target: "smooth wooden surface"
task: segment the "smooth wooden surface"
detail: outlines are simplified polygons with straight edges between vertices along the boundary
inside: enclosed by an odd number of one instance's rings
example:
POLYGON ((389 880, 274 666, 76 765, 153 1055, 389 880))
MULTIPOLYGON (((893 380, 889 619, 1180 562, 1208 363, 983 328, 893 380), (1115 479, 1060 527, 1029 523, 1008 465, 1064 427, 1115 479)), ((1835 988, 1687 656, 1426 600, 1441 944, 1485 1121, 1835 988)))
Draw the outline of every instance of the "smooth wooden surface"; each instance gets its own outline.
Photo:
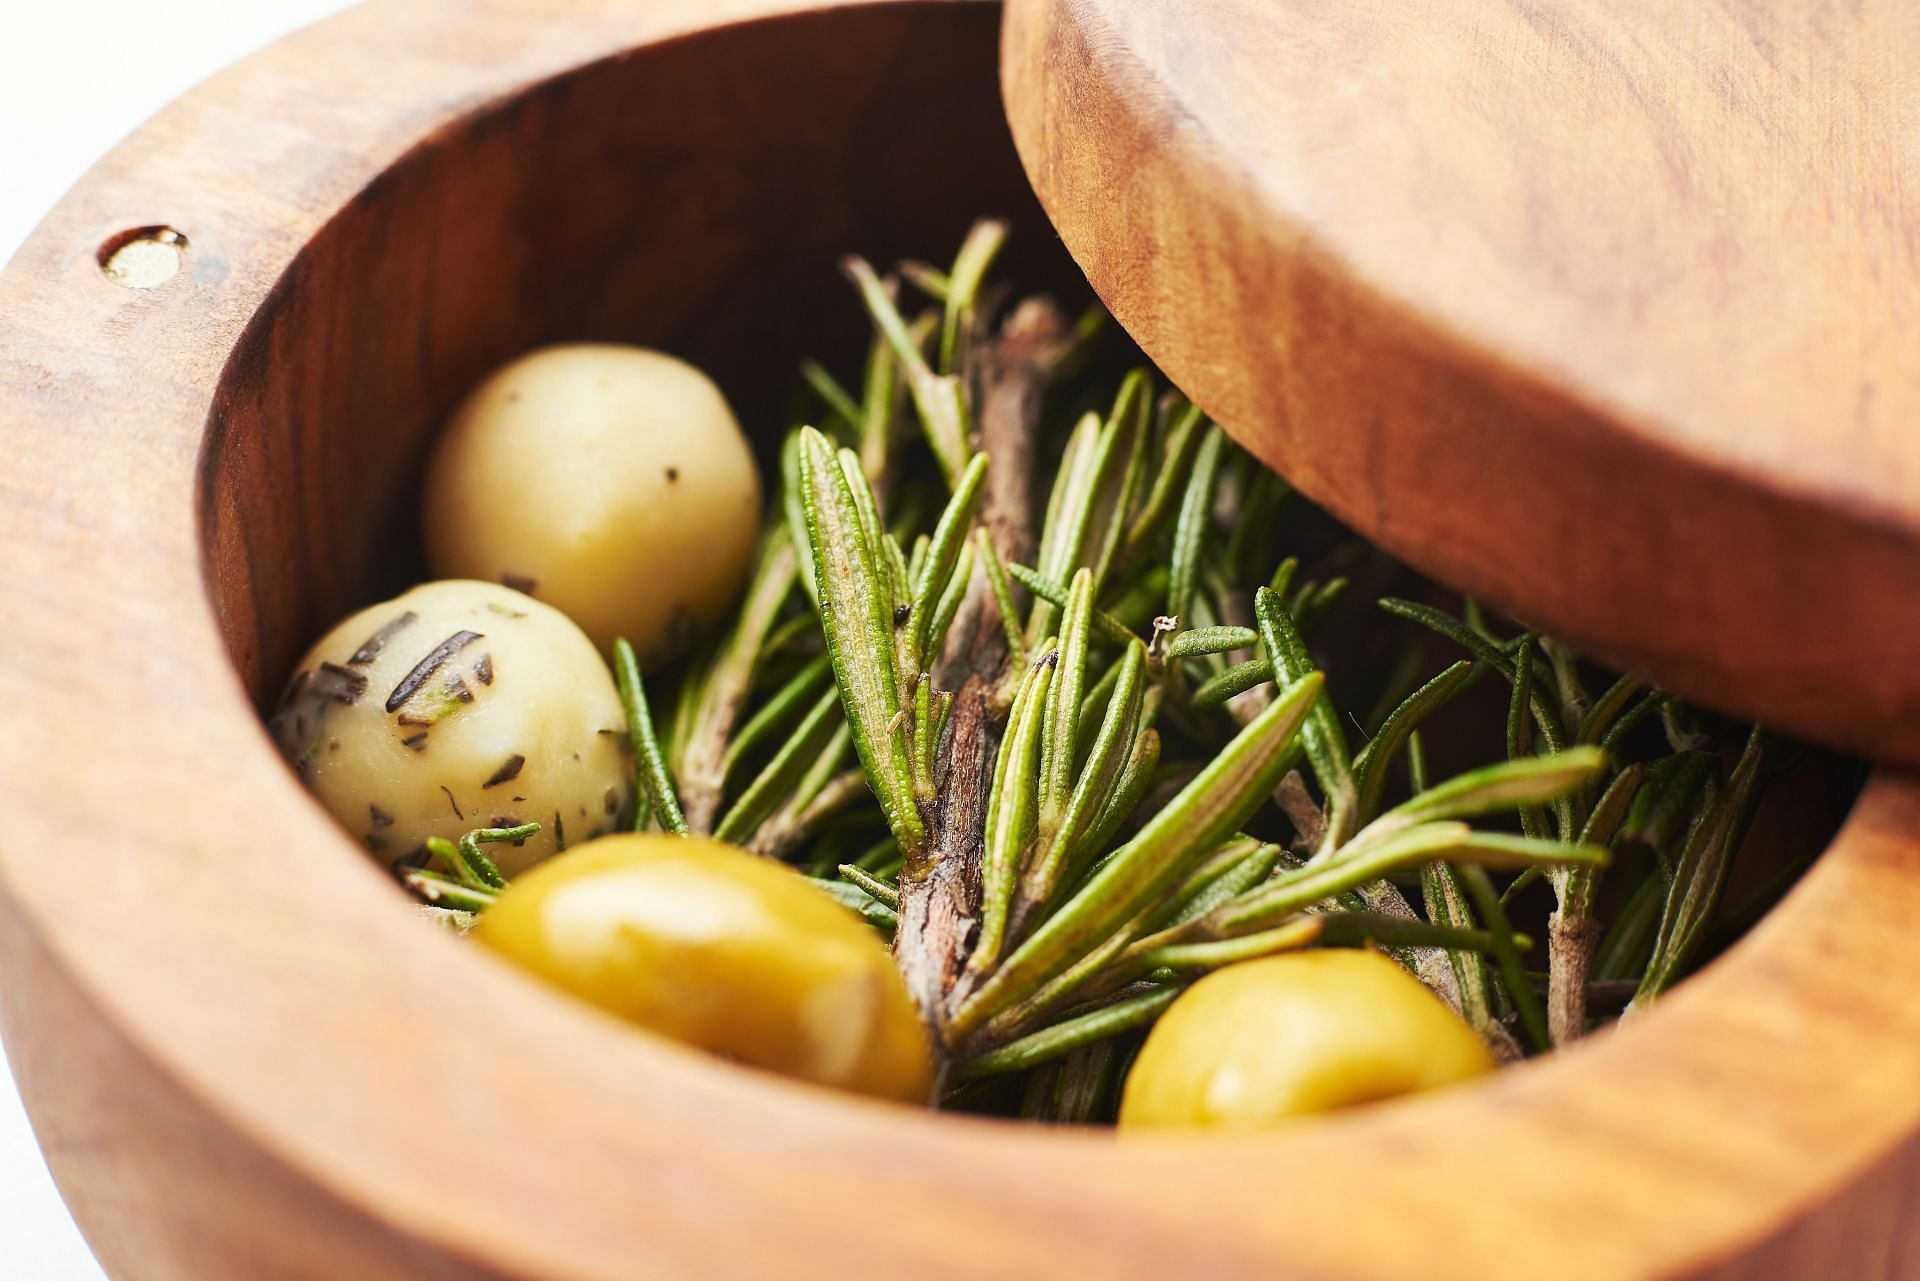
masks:
MULTIPOLYGON (((10 796, 0 859, 0 1018, 50 1160, 109 1271, 139 1281, 392 1277, 526 1279, 1047 1276, 1333 1278, 1899 1278, 1920 1274, 1920 1239, 1909 1224, 1920 1179, 1920 1019, 1909 977, 1920 971, 1920 785, 1882 776, 1809 878, 1755 934, 1635 1027, 1473 1089, 1249 1139, 1120 1139, 947 1118, 827 1094, 713 1062, 599 1019, 414 919, 402 897, 304 795, 271 749, 253 706, 308 631, 348 601, 410 571, 387 541, 406 525, 409 472, 437 415, 488 362, 538 337, 617 335, 678 346, 735 380, 858 331, 831 265, 835 252, 936 253, 978 211, 1011 212, 1048 270, 995 94, 996 9, 983 4, 629 3, 378 0, 247 61, 166 111, 95 169, 0 276, 0 716, 0 773, 10 796), (189 237, 182 273, 156 291, 125 291, 99 274, 97 247, 127 229, 163 223, 189 237)), ((780 426, 770 396, 745 416, 763 434, 780 426)))
POLYGON ((1406 560, 1624 667, 1642 669, 1694 699, 1864 754, 1920 766, 1920 206, 1919 8, 1905 0, 1767 0, 1699 5, 1668 0, 1429 0, 1405 4, 1274 0, 1012 0, 1004 84, 1023 161, 1065 243, 1115 314, 1178 384, 1309 495, 1406 560))

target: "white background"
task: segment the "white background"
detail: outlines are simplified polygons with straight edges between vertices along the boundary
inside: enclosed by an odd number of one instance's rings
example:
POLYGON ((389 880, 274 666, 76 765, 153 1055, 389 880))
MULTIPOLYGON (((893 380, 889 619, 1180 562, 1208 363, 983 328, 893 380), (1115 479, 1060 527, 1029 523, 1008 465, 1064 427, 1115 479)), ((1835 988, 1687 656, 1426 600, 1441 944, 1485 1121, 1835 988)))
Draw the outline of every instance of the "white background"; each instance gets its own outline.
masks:
MULTIPOLYGON (((185 89, 252 50, 299 26, 348 6, 348 0, 83 0, 0 0, 5 29, 0 38, 0 261, 9 258, 34 225, 91 163, 138 123, 185 89)), ((99 1281, 103 1276, 67 1213, 48 1175, 4 1061, 0 1058, 0 1277, 8 1281, 99 1281)))

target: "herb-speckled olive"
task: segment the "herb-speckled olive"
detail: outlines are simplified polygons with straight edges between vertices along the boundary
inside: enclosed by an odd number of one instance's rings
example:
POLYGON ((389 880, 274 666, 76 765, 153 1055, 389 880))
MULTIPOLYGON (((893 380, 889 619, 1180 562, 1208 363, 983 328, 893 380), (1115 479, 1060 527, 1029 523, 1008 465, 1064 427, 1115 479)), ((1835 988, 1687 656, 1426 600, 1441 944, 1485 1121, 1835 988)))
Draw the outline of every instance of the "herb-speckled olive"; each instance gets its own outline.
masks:
POLYGON ((455 839, 476 828, 539 822, 543 831, 519 845, 491 844, 487 852, 508 876, 555 852, 617 827, 629 809, 630 767, 623 743, 624 715, 610 672, 591 641, 559 611, 498 584, 469 581, 431 582, 338 623, 302 660, 272 725, 278 744, 320 802, 377 856, 389 863, 416 855, 428 836, 455 839))
POLYGON ((629 1022, 722 1057, 806 1080, 891 1099, 926 1101, 931 1058, 923 1026, 889 954, 871 927, 785 866, 713 840, 656 834, 622 834, 603 838, 551 860, 513 882, 478 922, 474 937, 537 976, 629 1022))
POLYGON ((430 459, 423 495, 423 521, 430 567, 440 576, 491 579, 518 586, 567 613, 605 652, 620 635, 632 642, 643 660, 658 660, 684 648, 699 629, 717 620, 737 596, 750 567, 760 517, 761 487, 752 452, 719 389, 697 368, 661 352, 610 344, 576 344, 539 349, 500 368, 473 390, 449 422, 430 459))
POLYGON ((1387 957, 1368 951, 1326 949, 1288 954, 1232 966, 1201 979, 1170 1006, 1150 1034, 1127 1077, 1119 1120, 1122 1126, 1260 1129, 1297 1117, 1447 1085, 1490 1071, 1494 1063, 1480 1038, 1433 994, 1387 957))

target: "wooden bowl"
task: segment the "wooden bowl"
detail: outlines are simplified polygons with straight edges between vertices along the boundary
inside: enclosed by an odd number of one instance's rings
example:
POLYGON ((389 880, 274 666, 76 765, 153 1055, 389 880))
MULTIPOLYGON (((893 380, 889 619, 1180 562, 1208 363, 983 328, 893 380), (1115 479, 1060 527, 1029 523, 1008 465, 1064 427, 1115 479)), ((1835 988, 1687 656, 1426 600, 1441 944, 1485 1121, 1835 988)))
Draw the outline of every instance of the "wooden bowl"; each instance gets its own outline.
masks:
MULTIPOLYGON (((537 1278, 1092 1275, 1108 1277, 1890 1277, 1920 1274, 1920 1237, 1907 1224, 1920 1182, 1920 1011, 1907 992, 1920 963, 1920 787, 1878 777, 1825 857, 1779 910, 1732 952, 1634 1026, 1474 1088, 1244 1139, 1135 1139, 942 1117, 817 1091, 707 1059, 605 1021, 414 919, 399 892, 308 799, 272 751, 255 709, 304 639, 351 603, 414 572, 403 542, 420 452, 443 409, 490 363, 543 338, 613 336, 671 344, 745 389, 835 336, 822 317, 852 317, 832 255, 937 252, 977 211, 1011 212, 1040 260, 1050 253, 1003 125, 995 84, 997 11, 987 4, 725 0, 379 0, 276 45, 179 101, 115 151, 58 207, 0 279, 0 636, 0 774, 12 799, 0 848, 0 948, 7 1043, 53 1169, 107 1269, 120 1278, 537 1278)), ((771 405, 746 400, 749 422, 778 427, 771 405)))

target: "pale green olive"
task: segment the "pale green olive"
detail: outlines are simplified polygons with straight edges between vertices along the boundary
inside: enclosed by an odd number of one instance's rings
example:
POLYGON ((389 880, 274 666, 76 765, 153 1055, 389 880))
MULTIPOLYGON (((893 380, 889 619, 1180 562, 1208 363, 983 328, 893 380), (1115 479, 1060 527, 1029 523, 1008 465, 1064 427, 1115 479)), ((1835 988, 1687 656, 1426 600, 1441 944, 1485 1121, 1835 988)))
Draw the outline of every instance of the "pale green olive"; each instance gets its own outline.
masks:
POLYGON ((591 641, 559 611, 498 584, 470 581, 432 582, 346 618, 303 658, 271 727, 282 750, 323 806, 384 862, 418 857, 429 836, 456 840, 471 829, 539 822, 542 832, 518 845, 488 845, 487 850, 509 876, 553 853, 618 827, 628 809, 631 773, 623 743, 624 713, 609 670, 591 641))
POLYGON ((1494 1063, 1480 1038, 1433 994, 1393 961, 1372 951, 1320 949, 1237 964, 1205 977, 1172 1003, 1147 1038, 1127 1078, 1119 1120, 1126 1128, 1177 1127, 1243 1130, 1264 1128, 1290 1119, 1452 1084, 1489 1071, 1494 1063))
POLYGON ((718 620, 738 594, 750 567, 760 517, 761 483, 748 443, 720 391, 699 369, 661 352, 612 344, 576 344, 539 349, 500 368, 471 392, 443 431, 429 462, 423 496, 423 519, 429 566, 440 576, 509 582, 564 611, 605 651, 624 635, 645 660, 659 660, 683 649, 700 629, 718 620))
POLYGON ((535 975, 631 1023, 726 1058, 798 1078, 881 1097, 924 1103, 931 1084, 927 1036, 898 971, 873 929, 786 867, 711 839, 622 833, 570 851, 514 881, 480 919, 473 936, 535 975))

